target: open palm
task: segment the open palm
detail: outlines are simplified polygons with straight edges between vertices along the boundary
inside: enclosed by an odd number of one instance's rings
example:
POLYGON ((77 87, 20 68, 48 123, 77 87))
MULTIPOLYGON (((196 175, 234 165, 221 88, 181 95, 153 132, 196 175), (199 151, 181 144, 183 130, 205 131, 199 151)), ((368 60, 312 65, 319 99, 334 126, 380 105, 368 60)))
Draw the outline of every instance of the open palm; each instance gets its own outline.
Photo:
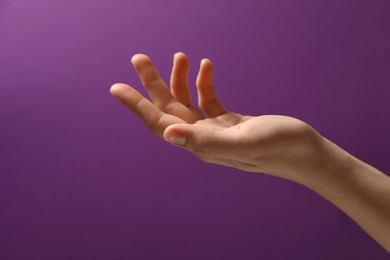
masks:
POLYGON ((285 116, 268 115, 255 117, 242 115, 227 111, 223 105, 218 101, 213 85, 213 66, 210 60, 202 59, 196 82, 199 108, 193 105, 188 83, 189 73, 189 59, 182 53, 175 53, 169 88, 163 80, 150 58, 142 54, 137 54, 132 58, 132 62, 151 100, 147 99, 135 89, 126 84, 118 83, 112 86, 110 91, 115 96, 138 116, 154 134, 165 139, 173 144, 181 146, 192 152, 204 161, 233 167, 248 171, 259 171, 273 173, 286 165, 297 164, 308 153, 307 144, 312 142, 317 136, 312 128, 305 123, 297 119, 285 116), (175 138, 181 135, 186 137, 181 139, 175 138), (188 138, 192 142, 187 142, 188 138))

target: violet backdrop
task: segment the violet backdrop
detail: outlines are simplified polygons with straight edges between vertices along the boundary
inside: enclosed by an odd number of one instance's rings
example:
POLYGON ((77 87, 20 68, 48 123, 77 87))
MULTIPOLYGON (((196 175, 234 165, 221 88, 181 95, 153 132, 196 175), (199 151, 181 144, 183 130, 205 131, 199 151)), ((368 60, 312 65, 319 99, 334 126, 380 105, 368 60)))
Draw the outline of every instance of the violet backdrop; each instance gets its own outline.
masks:
POLYGON ((386 0, 369 1, 325 0, 208 1, 204 0, 106 0, 0 0, 0 259, 388 259, 388 254, 345 215, 320 196, 295 183, 265 175, 246 173, 220 166, 205 164, 185 151, 176 148, 153 136, 134 115, 109 94, 109 87, 115 82, 126 82, 145 93, 129 61, 134 53, 146 53, 154 60, 163 77, 168 81, 174 52, 182 50, 190 57, 192 88, 201 57, 210 57, 215 65, 215 84, 221 100, 232 111, 249 115, 280 114, 293 116, 305 121, 349 152, 389 174, 390 112, 390 2, 386 0))

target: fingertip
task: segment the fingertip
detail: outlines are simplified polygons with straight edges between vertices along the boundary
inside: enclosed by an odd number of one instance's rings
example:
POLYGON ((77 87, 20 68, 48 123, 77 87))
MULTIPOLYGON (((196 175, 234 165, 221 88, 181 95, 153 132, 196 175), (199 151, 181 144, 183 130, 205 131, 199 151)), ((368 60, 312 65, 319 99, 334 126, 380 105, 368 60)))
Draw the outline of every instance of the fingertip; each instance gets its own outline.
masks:
POLYGON ((181 52, 176 52, 174 55, 174 64, 180 64, 184 65, 189 66, 189 60, 185 53, 181 52))
POLYGON ((174 129, 173 130, 173 126, 170 126, 166 128, 163 134, 163 136, 164 140, 174 145, 181 146, 185 146, 187 143, 187 137, 181 132, 174 129))
POLYGON ((201 65, 212 65, 212 61, 211 60, 207 58, 203 58, 202 60, 201 58, 201 65))
POLYGON ((165 141, 168 141, 169 140, 170 132, 169 127, 168 127, 164 130, 163 135, 164 136, 162 136, 165 141))
POLYGON ((213 73, 213 65, 211 60, 207 58, 203 58, 201 61, 200 66, 200 71, 204 72, 213 73))
POLYGON ((133 64, 138 62, 145 61, 149 61, 150 59, 147 55, 140 53, 133 55, 131 59, 131 63, 133 63, 133 64))
POLYGON ((178 51, 180 52, 176 52, 174 55, 175 58, 187 58, 186 54, 184 52, 178 51))
POLYGON ((110 87, 110 93, 115 96, 118 96, 125 92, 130 86, 126 84, 122 83, 116 83, 110 87))
POLYGON ((179 128, 183 128, 188 124, 184 123, 174 123, 176 124, 169 125, 164 131, 163 136, 165 140, 166 138, 166 136, 173 132, 181 132, 181 130, 184 130, 179 128))
POLYGON ((213 73, 213 66, 211 60, 207 58, 206 58, 201 59, 201 61, 198 76, 196 82, 197 88, 199 88, 208 87, 212 85, 213 73))
POLYGON ((163 134, 163 138, 167 141, 168 141, 168 138, 170 134, 173 130, 172 131, 172 126, 173 125, 169 126, 164 130, 163 134))

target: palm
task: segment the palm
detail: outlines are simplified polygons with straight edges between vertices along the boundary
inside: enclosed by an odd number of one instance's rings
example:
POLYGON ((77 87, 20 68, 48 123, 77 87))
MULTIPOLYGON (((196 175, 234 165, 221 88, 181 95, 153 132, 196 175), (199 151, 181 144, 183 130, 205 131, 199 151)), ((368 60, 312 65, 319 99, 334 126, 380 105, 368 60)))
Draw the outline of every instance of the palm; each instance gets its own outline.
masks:
POLYGON ((134 56, 132 62, 140 78, 142 83, 150 97, 151 101, 147 99, 135 89, 125 84, 116 84, 111 88, 111 92, 123 103, 137 115, 149 128, 154 133, 159 136, 162 136, 165 129, 170 125, 178 123, 200 124, 219 129, 234 126, 248 119, 250 117, 244 117, 235 113, 227 112, 217 99, 212 83, 213 77, 213 70, 211 61, 206 59, 202 61, 197 79, 197 84, 199 109, 193 105, 188 84, 189 62, 186 56, 179 52, 175 57, 171 77, 170 90, 165 82, 161 79, 160 75, 150 59, 147 56, 140 54, 134 56))
POLYGON ((182 145, 187 143, 179 143, 172 138, 175 127, 169 129, 165 132, 168 127, 175 124, 182 124, 180 135, 184 134, 184 128, 198 129, 197 134, 201 136, 202 132, 207 134, 202 136, 203 140, 186 145, 187 148, 204 161, 234 167, 248 171, 260 171, 265 170, 271 173, 279 167, 277 161, 267 164, 272 168, 265 168, 262 163, 267 158, 275 158, 290 165, 299 165, 303 153, 298 151, 307 151, 302 144, 309 144, 318 139, 315 131, 302 121, 290 117, 269 115, 254 117, 241 115, 227 111, 217 99, 212 82, 213 77, 212 62, 206 59, 202 61, 196 82, 198 94, 198 107, 193 105, 188 84, 189 63, 187 57, 182 53, 175 55, 170 84, 170 89, 161 78, 156 68, 147 56, 139 54, 133 57, 132 62, 151 100, 147 99, 135 89, 125 84, 115 84, 111 89, 111 93, 115 96, 137 115, 148 127, 157 136, 163 137, 171 143, 182 145))

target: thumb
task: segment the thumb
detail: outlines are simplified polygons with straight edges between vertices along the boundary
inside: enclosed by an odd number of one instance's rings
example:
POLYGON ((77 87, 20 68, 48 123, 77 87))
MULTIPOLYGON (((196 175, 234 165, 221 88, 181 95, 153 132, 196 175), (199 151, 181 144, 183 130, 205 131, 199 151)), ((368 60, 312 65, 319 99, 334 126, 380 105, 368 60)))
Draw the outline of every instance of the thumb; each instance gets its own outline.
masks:
POLYGON ((193 153, 198 156, 206 158, 215 157, 221 154, 221 151, 223 151, 227 144, 228 139, 224 130, 225 129, 214 129, 206 126, 193 124, 180 124, 182 123, 172 125, 166 128, 164 132, 164 139, 173 145, 181 147, 193 153))

